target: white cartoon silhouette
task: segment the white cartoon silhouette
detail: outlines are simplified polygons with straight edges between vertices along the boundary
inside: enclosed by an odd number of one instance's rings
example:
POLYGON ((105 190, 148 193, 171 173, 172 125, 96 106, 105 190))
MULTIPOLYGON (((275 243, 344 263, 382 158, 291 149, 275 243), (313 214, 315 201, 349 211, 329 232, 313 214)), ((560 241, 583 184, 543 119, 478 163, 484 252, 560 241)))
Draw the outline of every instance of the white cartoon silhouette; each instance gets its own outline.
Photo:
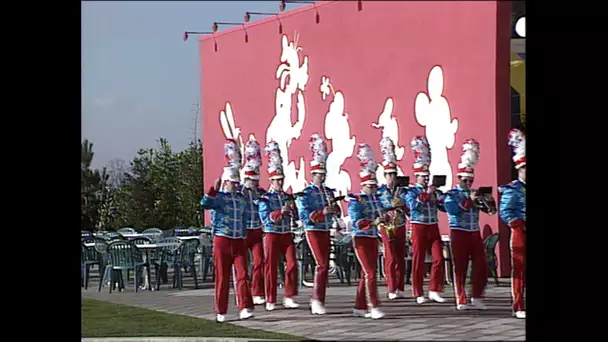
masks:
MULTIPOLYGON (((239 145, 241 151, 241 155, 244 155, 244 146, 240 128, 236 126, 235 122, 234 115, 231 104, 228 101, 225 106, 225 110, 220 111, 220 121, 223 132, 226 139, 234 139, 239 145)), ((242 168, 240 172, 242 179, 244 176, 244 171, 242 168)), ((249 138, 251 139, 255 139, 254 135, 250 133, 249 138)))
POLYGON ((431 175, 446 175, 446 185, 439 189, 445 192, 452 187, 452 168, 449 161, 447 149, 453 148, 455 141, 455 135, 458 129, 458 119, 452 120, 449 105, 447 99, 443 97, 444 77, 442 68, 439 66, 434 66, 429 73, 428 82, 428 95, 423 92, 418 93, 415 102, 415 114, 417 122, 422 126, 426 127, 426 137, 429 143, 431 151, 431 163, 429 169, 431 175))
POLYGON ((348 120, 348 113, 344 112, 345 106, 345 102, 343 94, 339 91, 335 92, 328 77, 322 76, 320 90, 323 101, 331 94, 334 98, 325 117, 325 125, 324 129, 325 137, 331 141, 331 152, 326 161, 326 177, 325 184, 329 187, 337 190, 336 196, 349 194, 351 187, 351 179, 349 173, 341 168, 345 161, 354 153, 355 139, 350 133, 350 128, 348 120))
POLYGON ((276 92, 275 115, 266 132, 266 142, 275 141, 279 144, 284 164, 284 191, 291 187, 293 192, 300 192, 307 186, 304 157, 301 157, 299 163, 301 169, 297 170, 294 162, 289 160, 289 147, 294 139, 298 139, 301 135, 306 115, 306 111, 303 92, 308 81, 308 57, 304 56, 302 65, 298 53, 302 48, 298 46, 298 38, 296 34, 295 42, 289 42, 287 35, 282 35, 282 46, 281 63, 278 68, 275 77, 280 81, 276 92), (297 105, 298 119, 296 123, 292 124, 291 116, 292 106, 292 96, 297 93, 297 105))
MULTIPOLYGON (((384 109, 379 115, 377 123, 372 123, 373 128, 382 129, 382 135, 379 140, 385 137, 389 137, 395 145, 395 154, 398 161, 402 160, 405 152, 405 148, 399 145, 399 129, 396 116, 392 116, 394 105, 393 98, 388 98, 385 102, 384 109)), ((385 183, 384 170, 380 162, 376 174, 379 184, 385 183)), ((399 176, 403 176, 404 174, 401 168, 397 166, 399 176)))

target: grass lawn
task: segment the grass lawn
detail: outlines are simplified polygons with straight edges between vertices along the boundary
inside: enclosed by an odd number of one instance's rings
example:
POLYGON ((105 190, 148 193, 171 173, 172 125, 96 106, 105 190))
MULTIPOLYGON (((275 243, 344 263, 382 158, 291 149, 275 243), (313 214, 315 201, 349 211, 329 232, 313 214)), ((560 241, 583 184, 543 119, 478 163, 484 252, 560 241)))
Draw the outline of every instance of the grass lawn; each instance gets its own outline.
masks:
POLYGON ((219 323, 205 319, 160 312, 152 310, 102 301, 87 299, 82 299, 82 337, 161 337, 165 336, 178 337, 225 337, 261 339, 302 340, 305 338, 295 336, 242 327, 228 323, 219 323))

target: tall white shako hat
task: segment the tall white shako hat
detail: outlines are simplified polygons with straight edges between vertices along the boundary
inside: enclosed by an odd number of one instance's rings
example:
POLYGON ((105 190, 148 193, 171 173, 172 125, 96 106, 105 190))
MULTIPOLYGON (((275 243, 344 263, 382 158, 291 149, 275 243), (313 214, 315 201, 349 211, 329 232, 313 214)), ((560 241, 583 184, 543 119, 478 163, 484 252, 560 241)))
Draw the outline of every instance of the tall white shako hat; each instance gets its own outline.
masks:
POLYGON ((326 173, 327 146, 325 141, 323 139, 319 134, 315 133, 311 137, 309 141, 310 145, 310 149, 313 154, 313 159, 310 163, 311 173, 326 173))
POLYGON ((508 136, 508 143, 513 150, 513 160, 516 169, 526 166, 526 161, 525 148, 526 140, 524 134, 518 129, 511 129, 508 136))
POLYGON ((463 153, 461 157, 461 161, 458 165, 458 171, 457 176, 470 177, 474 177, 474 171, 479 159, 480 150, 480 146, 478 142, 474 139, 467 139, 463 144, 462 149, 463 153))
POLYGON ((420 175, 424 176, 429 175, 429 167, 431 160, 431 156, 430 147, 428 142, 426 138, 422 136, 415 136, 411 142, 411 147, 414 158, 413 169, 414 175, 420 175))
POLYGON ((268 159, 268 172, 270 180, 282 179, 284 178, 283 167, 283 161, 280 153, 280 149, 278 143, 274 141, 270 141, 265 148, 265 152, 268 159))
POLYGON ((382 165, 385 173, 397 173, 397 169, 395 149, 395 145, 390 137, 384 137, 380 143, 382 156, 383 158, 382 165))
POLYGON ((261 156, 261 152, 259 143, 252 137, 250 137, 250 140, 246 143, 244 153, 245 151, 245 164, 243 169, 244 173, 244 178, 248 178, 254 180, 260 180, 260 168, 262 160, 261 156))
POLYGON ((360 185, 366 185, 377 184, 376 175, 377 164, 374 159, 373 153, 370 146, 367 144, 359 144, 358 152, 357 157, 359 160, 361 169, 360 174, 360 185))
POLYGON ((224 150, 226 166, 223 168, 222 181, 240 182, 240 176, 239 172, 242 160, 240 149, 237 142, 233 139, 227 139, 224 145, 224 150))

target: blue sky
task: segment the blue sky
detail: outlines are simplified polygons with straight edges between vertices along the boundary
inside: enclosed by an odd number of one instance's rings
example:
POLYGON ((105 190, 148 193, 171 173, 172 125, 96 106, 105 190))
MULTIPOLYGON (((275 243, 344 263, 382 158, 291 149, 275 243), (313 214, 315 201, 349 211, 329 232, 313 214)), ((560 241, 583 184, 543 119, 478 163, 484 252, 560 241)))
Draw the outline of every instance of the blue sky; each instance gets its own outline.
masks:
MULTIPOLYGON (((158 1, 83 1, 81 6, 82 20, 82 138, 93 142, 95 155, 92 167, 101 168, 114 158, 123 159, 128 163, 140 148, 155 147, 160 136, 166 138, 175 150, 183 150, 194 137, 195 113, 194 108, 200 97, 200 68, 197 37, 193 36, 185 43, 182 38, 184 31, 209 31, 214 21, 242 22, 245 11, 279 12, 279 1, 202 1, 198 2, 158 1)), ((289 9, 301 6, 290 4, 289 9)))

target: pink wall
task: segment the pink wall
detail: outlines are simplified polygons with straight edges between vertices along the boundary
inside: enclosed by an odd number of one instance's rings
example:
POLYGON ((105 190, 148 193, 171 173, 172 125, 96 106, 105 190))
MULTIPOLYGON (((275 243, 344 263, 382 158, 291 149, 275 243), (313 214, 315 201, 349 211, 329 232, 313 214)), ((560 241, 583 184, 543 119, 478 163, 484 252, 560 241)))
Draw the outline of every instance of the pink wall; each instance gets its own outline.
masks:
MULTIPOLYGON (((396 1, 392 2, 363 2, 363 11, 357 11, 357 2, 330 2, 316 5, 321 22, 315 23, 316 10, 311 6, 284 13, 281 17, 283 33, 291 43, 298 34, 299 68, 307 55, 308 63, 308 81, 300 93, 304 100, 305 116, 301 132, 293 132, 288 158, 299 170, 300 158, 304 158, 307 180, 311 154, 308 149, 308 138, 314 133, 340 135, 348 129, 358 143, 369 143, 380 160, 379 142, 382 137, 382 129, 373 127, 384 108, 387 98, 392 98, 394 106, 392 113, 398 125, 398 145, 406 148, 399 165, 406 175, 411 175, 412 156, 409 143, 413 136, 426 134, 438 156, 442 140, 447 154, 446 160, 455 176, 463 141, 468 138, 476 138, 481 144, 481 154, 476 173, 476 186, 504 184, 510 179, 510 152, 506 144, 510 110, 509 73, 510 4, 491 1, 396 1), (322 76, 328 77, 334 90, 342 93, 348 120, 338 121, 341 130, 325 130, 326 115, 335 97, 331 94, 323 100, 320 88, 322 76), (440 66, 444 77, 442 99, 433 98, 430 111, 423 113, 421 107, 416 108, 416 97, 420 92, 428 93, 427 84, 429 73, 434 66, 440 66), (457 131, 453 134, 446 130, 446 123, 458 120, 457 131), (425 119, 426 128, 416 119, 416 111, 425 119), (451 148, 445 148, 451 137, 456 141, 451 148)), ((247 24, 247 44, 243 29, 238 27, 201 39, 204 161, 205 188, 222 173, 224 133, 220 121, 220 114, 230 102, 236 124, 244 143, 252 133, 263 146, 267 141, 267 130, 273 119, 278 130, 288 131, 298 120, 298 90, 291 97, 291 125, 280 120, 281 105, 276 102, 279 82, 275 75, 281 63, 282 37, 278 32, 279 23, 275 17, 247 24)), ((341 164, 341 170, 350 174, 353 192, 359 191, 357 151, 355 144, 354 152, 341 164)), ((502 275, 509 271, 507 230, 504 225, 499 229, 503 234, 499 248, 502 275)), ((495 233, 499 224, 498 217, 482 216, 481 225, 489 225, 495 233)), ((344 139, 328 140, 329 151, 347 143, 344 139)), ((440 214, 440 227, 443 234, 448 232, 446 215, 440 214)), ((264 157, 263 180, 267 176, 264 157)), ((298 77, 286 78, 287 84, 298 77)))

